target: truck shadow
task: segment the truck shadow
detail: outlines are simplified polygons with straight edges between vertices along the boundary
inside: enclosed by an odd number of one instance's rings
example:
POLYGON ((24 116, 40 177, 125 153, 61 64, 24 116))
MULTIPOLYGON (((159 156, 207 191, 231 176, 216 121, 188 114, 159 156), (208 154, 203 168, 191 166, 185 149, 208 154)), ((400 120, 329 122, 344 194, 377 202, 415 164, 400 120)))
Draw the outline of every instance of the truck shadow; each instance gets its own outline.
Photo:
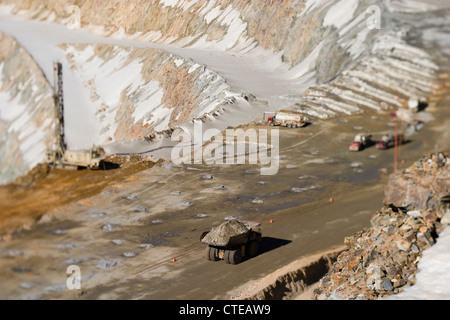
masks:
MULTIPOLYGON (((100 163, 99 168, 95 169, 91 169, 91 170, 102 171, 106 171, 119 169, 122 166, 119 164, 111 162, 106 162, 106 161, 100 163)), ((78 167, 77 170, 79 171, 90 170, 85 167, 78 167)))
POLYGON ((242 262, 245 262, 268 252, 276 249, 286 245, 292 242, 291 240, 288 240, 270 237, 262 237, 259 246, 258 252, 256 256, 252 257, 248 256, 243 258, 242 262))
MULTIPOLYGON (((400 147, 404 145, 410 144, 413 141, 409 139, 404 139, 406 140, 402 140, 398 142, 398 146, 400 147)), ((389 146, 384 149, 385 150, 394 149, 395 146, 389 146)))
POLYGON ((288 240, 270 237, 262 237, 259 247, 258 255, 260 255, 276 249, 286 245, 292 242, 291 240, 288 240))
POLYGON ((121 167, 120 164, 115 163, 111 162, 106 162, 106 161, 101 164, 99 169, 101 170, 105 170, 105 171, 109 170, 113 170, 118 169, 121 167))

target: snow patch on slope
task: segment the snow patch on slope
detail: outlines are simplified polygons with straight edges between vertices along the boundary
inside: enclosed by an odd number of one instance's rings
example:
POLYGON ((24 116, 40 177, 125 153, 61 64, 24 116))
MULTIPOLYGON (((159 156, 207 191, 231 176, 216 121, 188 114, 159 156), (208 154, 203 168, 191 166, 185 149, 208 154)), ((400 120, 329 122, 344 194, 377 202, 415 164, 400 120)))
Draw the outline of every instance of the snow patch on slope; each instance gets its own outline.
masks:
POLYGON ((328 11, 324 19, 324 26, 334 26, 339 29, 347 23, 352 19, 355 11, 359 3, 359 0, 341 0, 331 7, 328 11))
POLYGON ((129 96, 133 103, 134 111, 132 115, 135 123, 141 120, 146 124, 151 123, 159 123, 158 129, 166 129, 171 113, 163 110, 164 106, 161 101, 164 92, 157 81, 146 82, 141 75, 143 65, 141 59, 130 59, 130 50, 116 46, 112 48, 111 56, 106 59, 96 56, 94 45, 89 45, 79 51, 73 46, 68 46, 66 53, 72 57, 72 61, 76 74, 91 91, 91 99, 96 110, 97 120, 99 124, 98 141, 102 143, 116 140, 115 135, 118 125, 117 113, 123 101, 123 96, 129 96))
POLYGON ((423 252, 423 255, 418 265, 419 272, 416 276, 416 283, 399 294, 388 297, 384 300, 450 300, 450 254, 450 229, 448 226, 444 231, 440 233, 435 245, 423 252))
POLYGON ((81 46, 73 45, 65 45, 65 50, 72 69, 85 85, 89 89, 98 129, 98 136, 97 141, 102 144, 152 135, 153 132, 164 132, 178 125, 182 119, 191 119, 201 118, 214 111, 219 107, 231 103, 238 99, 243 99, 241 95, 232 91, 224 78, 206 67, 188 59, 156 49, 142 49, 108 45, 85 45, 81 46))

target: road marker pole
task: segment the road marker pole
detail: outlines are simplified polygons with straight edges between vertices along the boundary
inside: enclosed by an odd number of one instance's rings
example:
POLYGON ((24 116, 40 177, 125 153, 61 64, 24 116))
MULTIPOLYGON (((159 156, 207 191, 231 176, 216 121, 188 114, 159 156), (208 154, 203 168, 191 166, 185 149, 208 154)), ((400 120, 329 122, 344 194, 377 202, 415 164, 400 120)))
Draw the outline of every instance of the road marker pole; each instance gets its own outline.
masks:
POLYGON ((398 131, 398 120, 397 113, 395 113, 395 129, 394 148, 394 174, 397 174, 398 162, 398 139, 397 135, 398 131))

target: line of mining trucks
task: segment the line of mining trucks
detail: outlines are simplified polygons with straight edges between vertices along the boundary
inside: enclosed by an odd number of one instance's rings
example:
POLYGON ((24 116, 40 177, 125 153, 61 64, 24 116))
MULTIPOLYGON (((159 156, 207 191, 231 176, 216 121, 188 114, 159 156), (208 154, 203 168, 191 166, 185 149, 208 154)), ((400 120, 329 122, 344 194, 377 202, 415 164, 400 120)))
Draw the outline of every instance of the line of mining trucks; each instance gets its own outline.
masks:
MULTIPOLYGON (((373 145, 375 145, 377 149, 384 150, 397 146, 399 146, 405 143, 405 136, 403 132, 397 132, 384 134, 381 138, 374 140, 371 134, 367 133, 360 133, 354 138, 349 147, 349 151, 361 151, 373 145)), ((428 100, 425 98, 418 98, 414 97, 408 100, 408 109, 401 109, 391 114, 391 117, 395 117, 408 125, 416 126, 426 121, 426 118, 420 116, 420 112, 427 108, 428 104, 428 100)))
MULTIPOLYGON (((396 140, 399 146, 404 140, 404 136, 402 133, 392 134, 386 134, 377 140, 373 140, 371 134, 365 133, 361 133, 356 135, 350 145, 349 150, 352 151, 361 151, 370 146, 376 145, 377 149, 385 150, 395 146, 396 140)), ((264 113, 264 122, 272 126, 282 126, 290 128, 298 128, 306 126, 310 120, 301 114, 290 111, 281 110, 277 112, 268 112, 264 113)))
MULTIPOLYGON (((358 133, 352 141, 349 147, 349 151, 361 151, 375 144, 377 149, 384 150, 394 147, 396 143, 400 145, 405 141, 403 133, 391 133, 385 134, 380 138, 376 140, 373 140, 372 135, 367 133, 358 133)), ((309 122, 309 119, 301 114, 293 111, 281 110, 277 112, 264 112, 264 122, 272 126, 282 126, 290 128, 298 128, 306 126, 309 122)), ((422 110, 427 105, 425 100, 410 99, 408 103, 410 113, 416 113, 422 110)))
POLYGON ((372 139, 372 135, 367 133, 361 133, 356 135, 349 147, 349 151, 361 151, 375 144, 377 149, 384 150, 391 148, 395 146, 395 144, 400 145, 404 142, 404 137, 403 133, 391 134, 393 133, 383 135, 380 139, 374 140, 372 139))

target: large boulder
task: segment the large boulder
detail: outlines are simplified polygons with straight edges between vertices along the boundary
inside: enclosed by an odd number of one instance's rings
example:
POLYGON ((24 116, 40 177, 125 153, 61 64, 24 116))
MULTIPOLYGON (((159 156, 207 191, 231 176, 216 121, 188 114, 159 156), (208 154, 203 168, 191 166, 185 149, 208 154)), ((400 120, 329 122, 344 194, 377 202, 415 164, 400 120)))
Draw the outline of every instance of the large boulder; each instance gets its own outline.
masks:
POLYGON ((450 193, 450 181, 448 177, 450 173, 450 162, 447 157, 447 152, 429 154, 418 161, 403 174, 396 175, 390 179, 385 189, 384 203, 388 205, 392 204, 397 207, 409 208, 413 208, 421 210, 429 209, 439 207, 441 199, 450 193))

